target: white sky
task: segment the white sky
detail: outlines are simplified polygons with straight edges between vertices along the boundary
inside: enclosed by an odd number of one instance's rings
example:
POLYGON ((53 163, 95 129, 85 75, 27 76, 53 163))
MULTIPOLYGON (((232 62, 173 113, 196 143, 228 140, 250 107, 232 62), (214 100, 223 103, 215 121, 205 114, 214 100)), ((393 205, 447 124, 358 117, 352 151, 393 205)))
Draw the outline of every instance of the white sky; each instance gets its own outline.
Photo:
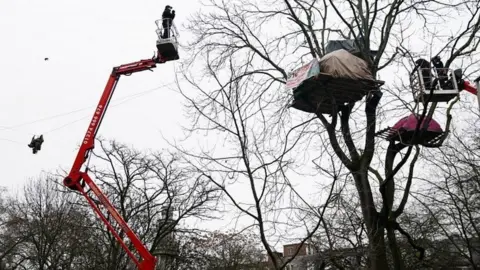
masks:
MULTIPOLYGON (((196 0, 178 0, 170 3, 150 0, 140 1, 112 0, 95 1, 91 0, 77 1, 46 0, 42 1, 2 0, 0 4, 0 31, 1 35, 0 58, 0 145, 1 149, 0 166, 2 173, 0 185, 13 189, 21 187, 28 178, 38 176, 42 170, 49 171, 62 167, 69 170, 111 70, 115 66, 151 57, 156 49, 155 20, 160 18, 166 4, 172 5, 177 12, 176 22, 178 29, 191 12, 197 11, 200 6, 196 0), (45 142, 40 153, 34 156, 27 146, 33 134, 37 135, 44 134, 45 142), (85 110, 44 121, 40 119, 74 111, 80 109, 85 110), (46 56, 50 61, 43 61, 46 56)), ((139 149, 150 149, 159 150, 167 145, 162 139, 162 135, 168 138, 180 136, 180 125, 185 121, 183 101, 174 91, 174 78, 177 61, 158 66, 153 72, 144 72, 121 78, 110 107, 99 131, 100 136, 129 144, 139 149), (156 88, 158 89, 116 106, 118 100, 156 88)), ((188 41, 188 33, 182 32, 180 42, 188 41)), ((388 81, 394 77, 382 72, 382 80, 388 81)), ((310 186, 307 182, 305 188, 311 193, 310 186)), ((180 56, 187 53, 180 51, 180 56)))
MULTIPOLYGON (((0 74, 0 145, 1 149, 0 162, 3 174, 0 180, 0 185, 12 188, 21 186, 27 178, 36 176, 43 170, 53 170, 61 166, 69 169, 76 154, 77 147, 82 139, 111 70, 115 66, 152 57, 155 50, 156 28, 154 21, 160 18, 166 2, 148 0, 139 2, 121 0, 93 1, 63 1, 57 0, 35 1, 12 1, 0 1, 0 32, 2 36, 0 74), (39 154, 33 155, 27 146, 33 134, 44 134, 45 141, 39 154), (79 112, 44 121, 40 119, 85 108, 79 112), (19 126, 11 129, 3 127, 19 126), (43 61, 46 56, 50 61, 43 61)), ((122 77, 98 134, 109 139, 113 138, 139 148, 160 149, 165 146, 160 133, 167 137, 175 136, 183 116, 181 101, 173 91, 173 86, 176 62, 160 65, 152 72, 147 71, 128 77, 122 77), (122 101, 122 97, 134 95, 166 84, 171 84, 116 106, 115 100, 122 101)), ((184 22, 187 14, 197 9, 196 1, 179 0, 169 4, 177 10, 177 24, 184 22)))

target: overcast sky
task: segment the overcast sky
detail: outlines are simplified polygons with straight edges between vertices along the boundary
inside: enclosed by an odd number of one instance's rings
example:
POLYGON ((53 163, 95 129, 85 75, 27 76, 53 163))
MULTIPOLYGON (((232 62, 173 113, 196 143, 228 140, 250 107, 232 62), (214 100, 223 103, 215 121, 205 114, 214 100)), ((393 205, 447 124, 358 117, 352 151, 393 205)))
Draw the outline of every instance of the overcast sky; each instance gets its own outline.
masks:
MULTIPOLYGON (((150 0, 139 1, 111 0, 94 1, 90 0, 79 1, 45 0, 41 1, 1 0, 0 5, 0 75, 0 168, 2 172, 0 185, 13 189, 21 187, 28 178, 38 176, 41 171, 50 171, 62 167, 68 170, 73 163, 76 153, 112 68, 119 65, 151 57, 156 49, 155 20, 160 18, 166 4, 172 5, 177 12, 176 23, 179 28, 187 16, 200 8, 198 1, 178 0, 170 3, 150 0), (44 134, 45 141, 39 154, 34 155, 27 146, 32 136, 44 134)), ((158 66, 153 72, 144 72, 121 78, 109 110, 98 134, 109 139, 114 138, 137 148, 158 150, 168 146, 161 137, 174 138, 180 135, 180 125, 186 121, 181 98, 174 91, 174 76, 178 61, 158 66)), ((395 76, 383 71, 380 78, 388 82, 395 76)), ((185 42, 190 35, 182 32, 180 41, 185 42)), ((310 192, 314 192, 309 183, 304 183, 303 187, 310 192)), ((180 51, 180 56, 187 53, 180 51)))
MULTIPOLYGON (((42 171, 52 171, 61 167, 69 171, 88 125, 111 71, 114 66, 152 57, 156 49, 155 20, 159 19, 166 4, 172 5, 177 14, 175 21, 179 30, 189 15, 201 8, 197 1, 181 0, 170 3, 150 0, 144 1, 109 0, 101 1, 65 1, 57 0, 35 1, 12 1, 0 1, 0 31, 2 35, 0 75, 0 145, 1 149, 0 164, 3 174, 0 178, 0 185, 16 192, 31 178, 38 177, 42 171), (27 146, 33 135, 44 135, 45 141, 40 152, 34 156, 27 146)), ((160 150, 168 145, 163 141, 162 136, 171 139, 181 137, 181 125, 186 123, 182 98, 175 92, 174 77, 179 61, 160 65, 152 72, 147 71, 127 77, 121 77, 111 104, 102 124, 98 135, 130 145, 138 149, 160 150)), ((189 39, 188 33, 180 32, 180 44, 189 39)), ((189 54, 180 50, 180 56, 189 54)), ((219 226, 222 221, 211 222, 219 226)))
MULTIPOLYGON (((0 162, 3 174, 0 178, 0 185, 12 188, 21 186, 29 177, 35 177, 43 170, 47 171, 62 167, 69 168, 73 162, 77 148, 85 133, 86 129, 112 68, 118 65, 152 57, 155 50, 156 30, 155 20, 159 19, 166 4, 172 5, 177 11, 177 24, 184 22, 187 15, 198 8, 196 1, 178 0, 171 3, 150 0, 142 1, 110 0, 65 1, 57 0, 33 1, 10 1, 0 1, 1 64, 0 69, 0 145, 1 149, 0 162), (33 155, 27 145, 34 134, 44 134, 45 141, 39 154, 33 155), (55 115, 63 116, 40 121, 55 115), (65 114, 80 109, 84 109, 74 113, 65 114)), ((99 135, 108 138, 113 138, 139 148, 159 149, 167 145, 162 141, 160 131, 164 136, 172 137, 179 129, 183 111, 181 100, 173 91, 176 62, 160 65, 152 72, 148 71, 121 78, 109 110, 102 124, 99 135), (137 99, 132 97, 143 92, 137 99), (118 105, 116 101, 125 101, 118 105)))

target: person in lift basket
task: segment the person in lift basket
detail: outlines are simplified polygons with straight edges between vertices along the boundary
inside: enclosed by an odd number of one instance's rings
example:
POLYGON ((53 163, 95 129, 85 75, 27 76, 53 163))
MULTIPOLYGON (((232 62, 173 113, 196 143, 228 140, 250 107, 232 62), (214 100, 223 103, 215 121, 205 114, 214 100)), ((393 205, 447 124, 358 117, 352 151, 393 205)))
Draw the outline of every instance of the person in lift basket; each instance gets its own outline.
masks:
POLYGON ((170 38, 171 32, 171 30, 170 32, 172 26, 173 20, 175 17, 175 11, 171 9, 173 8, 171 6, 167 5, 162 15, 162 25, 164 30, 163 33, 162 38, 167 39, 165 38, 170 38))

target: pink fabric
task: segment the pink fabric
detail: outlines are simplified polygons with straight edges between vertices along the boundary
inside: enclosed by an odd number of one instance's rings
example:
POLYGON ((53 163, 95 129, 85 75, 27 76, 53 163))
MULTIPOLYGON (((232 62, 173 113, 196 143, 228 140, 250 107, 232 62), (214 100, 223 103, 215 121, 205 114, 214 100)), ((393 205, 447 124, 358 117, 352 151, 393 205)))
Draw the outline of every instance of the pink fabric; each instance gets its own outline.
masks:
MULTIPOLYGON (((414 131, 417 125, 418 121, 415 115, 413 114, 410 115, 399 120, 392 128, 394 130, 398 130, 402 128, 408 131, 414 131)), ((444 132, 439 123, 432 119, 431 119, 428 126, 427 131, 438 132, 444 132)), ((423 123, 427 120, 427 117, 425 117, 421 124, 420 129, 423 127, 423 123)))

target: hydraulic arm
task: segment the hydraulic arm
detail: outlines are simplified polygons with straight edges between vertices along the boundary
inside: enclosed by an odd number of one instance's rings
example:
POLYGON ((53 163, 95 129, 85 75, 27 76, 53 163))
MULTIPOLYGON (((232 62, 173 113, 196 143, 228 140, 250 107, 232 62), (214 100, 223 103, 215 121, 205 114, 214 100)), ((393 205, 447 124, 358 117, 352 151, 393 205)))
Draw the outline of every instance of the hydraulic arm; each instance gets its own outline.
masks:
POLYGON ((115 237, 122 247, 140 270, 155 270, 156 259, 148 250, 138 237, 132 230, 113 206, 112 204, 90 177, 87 170, 81 171, 82 167, 88 158, 90 153, 94 148, 95 139, 101 123, 120 77, 123 75, 127 75, 155 68, 157 63, 163 63, 166 61, 155 58, 153 59, 148 59, 123 65, 113 68, 103 93, 97 106, 70 172, 64 180, 64 184, 71 189, 79 191, 87 200, 90 205, 105 224, 109 230, 115 237), (97 198, 99 202, 103 207, 115 220, 123 233, 117 232, 112 224, 110 223, 102 212, 99 205, 92 199, 85 189, 86 184, 97 198), (135 255, 127 246, 119 234, 125 234, 139 255, 135 255))
POLYGON ((464 90, 465 90, 475 95, 479 94, 477 93, 478 89, 477 90, 480 81, 480 77, 479 77, 473 81, 478 85, 476 86, 472 83, 468 81, 465 81, 463 85, 464 90))

